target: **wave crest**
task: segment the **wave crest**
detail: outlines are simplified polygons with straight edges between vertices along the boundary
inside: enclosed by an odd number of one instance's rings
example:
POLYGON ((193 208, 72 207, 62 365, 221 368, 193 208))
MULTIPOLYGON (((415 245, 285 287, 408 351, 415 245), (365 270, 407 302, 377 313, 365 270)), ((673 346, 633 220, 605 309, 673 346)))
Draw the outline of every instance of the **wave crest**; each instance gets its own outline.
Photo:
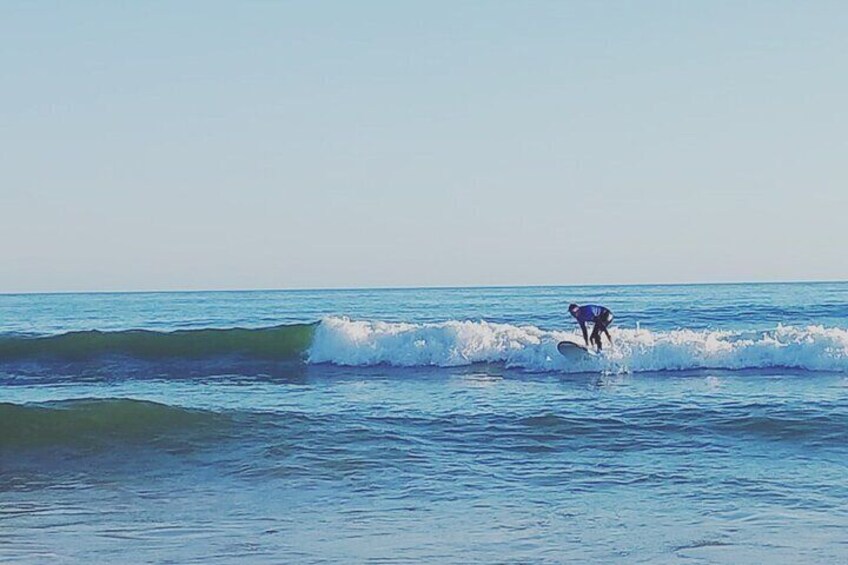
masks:
POLYGON ((121 355, 140 359, 205 358, 240 356, 251 358, 282 360, 299 358, 310 345, 315 324, 295 324, 253 329, 239 328, 179 330, 171 332, 163 332, 147 330, 134 330, 106 332, 96 330, 73 332, 53 336, 35 337, 0 337, 0 361, 39 359, 83 360, 112 355, 121 355))
POLYGON ((226 418, 220 414, 166 405, 154 402, 122 398, 93 399, 89 398, 34 404, 0 403, 0 448, 21 448, 65 445, 84 446, 95 446, 111 443, 138 443, 153 442, 187 432, 212 433, 222 424, 226 424, 226 418))
POLYGON ((424 366, 458 366, 479 363, 502 363, 510 367, 533 371, 589 372, 593 371, 626 372, 720 369, 732 370, 786 367, 809 370, 848 371, 848 330, 839 328, 778 326, 775 330, 762 332, 696 331, 684 329, 660 332, 619 328, 613 330, 614 346, 606 348, 601 356, 586 356, 574 362, 557 353, 556 344, 563 340, 583 340, 576 332, 548 331, 532 326, 518 326, 477 321, 450 321, 432 324, 391 323, 378 321, 353 321, 346 318, 332 317, 323 320, 317 328, 308 356, 309 362, 352 366, 387 365, 407 367, 424 366))

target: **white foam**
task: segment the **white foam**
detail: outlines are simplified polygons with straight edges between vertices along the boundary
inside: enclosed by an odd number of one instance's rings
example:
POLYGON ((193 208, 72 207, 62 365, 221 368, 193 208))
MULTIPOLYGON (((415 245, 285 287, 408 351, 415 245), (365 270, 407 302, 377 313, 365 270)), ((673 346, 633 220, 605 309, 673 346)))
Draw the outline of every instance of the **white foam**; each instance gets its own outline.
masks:
POLYGON ((533 326, 517 326, 479 321, 453 321, 431 324, 390 323, 378 321, 352 321, 346 318, 332 317, 323 320, 317 329, 309 354, 309 362, 356 366, 387 365, 408 367, 423 366, 458 366, 479 363, 501 363, 506 366, 532 371, 584 372, 589 371, 626 372, 680 370, 709 368, 734 370, 752 368, 787 367, 810 370, 848 371, 848 330, 818 326, 799 327, 781 326, 767 332, 696 331, 692 330, 654 331, 639 329, 616 328, 613 333, 615 344, 598 357, 587 356, 576 363, 557 353, 556 344, 565 339, 581 341, 583 337, 574 332, 545 331, 533 326))

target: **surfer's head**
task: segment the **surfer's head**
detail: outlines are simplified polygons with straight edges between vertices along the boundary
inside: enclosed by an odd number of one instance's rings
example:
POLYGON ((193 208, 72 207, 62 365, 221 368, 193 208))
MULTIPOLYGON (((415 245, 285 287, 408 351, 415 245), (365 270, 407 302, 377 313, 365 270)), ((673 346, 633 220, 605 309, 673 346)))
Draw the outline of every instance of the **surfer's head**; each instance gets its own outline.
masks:
POLYGON ((576 316, 579 309, 579 305, 573 303, 569 305, 568 310, 571 315, 576 316))

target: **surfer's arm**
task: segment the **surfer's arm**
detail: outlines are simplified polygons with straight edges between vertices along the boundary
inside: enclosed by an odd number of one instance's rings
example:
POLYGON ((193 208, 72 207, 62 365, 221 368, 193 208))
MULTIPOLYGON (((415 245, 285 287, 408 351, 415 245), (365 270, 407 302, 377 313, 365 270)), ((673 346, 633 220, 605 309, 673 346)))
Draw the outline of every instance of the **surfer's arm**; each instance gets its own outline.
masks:
POLYGON ((578 322, 582 331, 583 336, 586 346, 590 345, 589 344, 587 328, 585 322, 578 320, 578 322))

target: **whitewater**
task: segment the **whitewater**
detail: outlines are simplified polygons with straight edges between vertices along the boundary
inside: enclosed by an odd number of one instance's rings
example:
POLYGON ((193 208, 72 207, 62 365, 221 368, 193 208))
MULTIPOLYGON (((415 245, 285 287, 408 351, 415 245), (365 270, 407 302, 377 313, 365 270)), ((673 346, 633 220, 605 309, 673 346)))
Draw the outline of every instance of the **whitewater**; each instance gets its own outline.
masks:
POLYGON ((818 371, 848 371, 848 330, 840 328, 779 326, 773 330, 758 332, 691 330, 652 331, 647 329, 615 329, 615 342, 598 356, 584 356, 578 363, 557 353, 556 344, 564 340, 583 342, 579 332, 546 331, 530 325, 522 326, 475 321, 452 321, 428 324, 390 323, 375 321, 353 321, 346 318, 327 318, 320 323, 308 352, 308 362, 355 366, 388 365, 401 367, 432 366, 450 367, 482 363, 502 363, 507 367, 539 372, 551 371, 574 372, 600 371, 610 372, 676 371, 694 369, 728 369, 732 370, 782 367, 818 371))

